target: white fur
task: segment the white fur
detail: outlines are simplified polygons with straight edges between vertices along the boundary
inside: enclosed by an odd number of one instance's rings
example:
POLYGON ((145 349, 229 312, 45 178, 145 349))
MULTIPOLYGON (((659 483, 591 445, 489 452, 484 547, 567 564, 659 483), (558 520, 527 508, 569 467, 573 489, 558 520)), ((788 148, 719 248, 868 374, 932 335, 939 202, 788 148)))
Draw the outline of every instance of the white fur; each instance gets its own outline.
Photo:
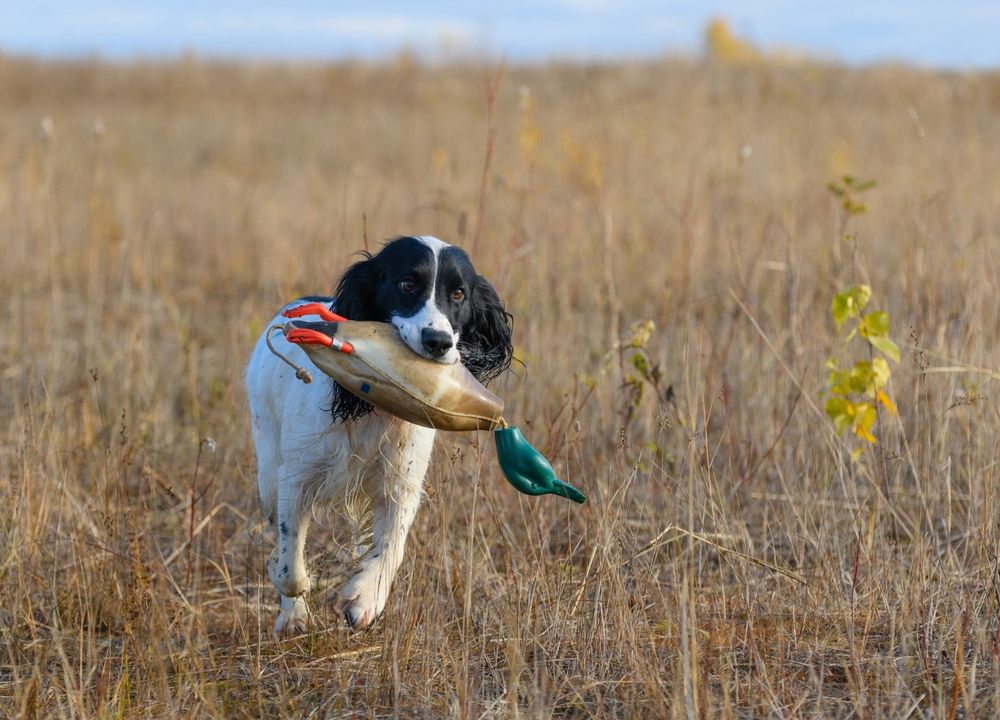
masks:
POLYGON ((413 351, 424 357, 446 364, 454 364, 460 361, 460 354, 457 348, 459 336, 445 315, 440 311, 435 301, 435 291, 440 251, 449 245, 434 236, 420 236, 416 238, 433 252, 434 270, 430 283, 431 294, 418 312, 408 317, 393 316, 390 321, 398 330, 402 339, 413 351), (424 348, 421 335, 423 329, 439 330, 451 334, 452 346, 442 357, 434 357, 424 348))
POLYGON ((442 250, 450 245, 436 237, 428 235, 421 236, 416 236, 418 240, 431 249, 434 253, 435 257, 437 257, 441 250, 442 250))
MULTIPOLYGON (((329 409, 332 397, 332 380, 318 372, 310 385, 295 379, 293 370, 270 352, 262 335, 253 351, 246 378, 258 464, 258 485, 262 510, 278 534, 277 545, 266 564, 269 578, 282 597, 274 631, 286 635, 304 630, 310 614, 304 597, 313 585, 305 564, 304 548, 313 502, 348 503, 357 496, 368 501, 372 509, 372 544, 365 560, 341 590, 345 614, 352 626, 367 627, 382 614, 391 585, 402 560, 407 535, 421 500, 422 485, 431 454, 435 432, 376 412, 351 423, 333 423, 329 409)), ((271 339, 277 350, 307 368, 310 364, 304 352, 278 333, 271 339)), ((271 325, 285 322, 279 313, 271 325)))

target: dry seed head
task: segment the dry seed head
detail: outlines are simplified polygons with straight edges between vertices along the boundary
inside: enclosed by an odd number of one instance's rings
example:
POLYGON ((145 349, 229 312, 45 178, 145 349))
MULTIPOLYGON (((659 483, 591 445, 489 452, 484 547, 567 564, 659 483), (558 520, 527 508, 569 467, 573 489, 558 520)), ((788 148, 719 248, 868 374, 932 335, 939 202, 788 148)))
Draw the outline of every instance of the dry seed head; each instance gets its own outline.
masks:
POLYGON ((42 142, 45 143, 49 142, 54 139, 55 132, 54 123, 50 116, 46 115, 41 119, 39 129, 39 137, 42 142))

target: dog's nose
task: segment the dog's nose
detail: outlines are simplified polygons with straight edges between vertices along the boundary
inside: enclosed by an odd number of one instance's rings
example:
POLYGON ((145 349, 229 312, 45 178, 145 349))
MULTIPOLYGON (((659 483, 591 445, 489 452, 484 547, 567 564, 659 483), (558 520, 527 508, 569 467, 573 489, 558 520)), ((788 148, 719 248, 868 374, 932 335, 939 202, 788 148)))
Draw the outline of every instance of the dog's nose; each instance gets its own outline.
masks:
POLYGON ((424 328, 421 332, 421 341, 424 347, 431 356, 436 357, 440 357, 453 347, 453 341, 451 333, 430 328, 424 328))

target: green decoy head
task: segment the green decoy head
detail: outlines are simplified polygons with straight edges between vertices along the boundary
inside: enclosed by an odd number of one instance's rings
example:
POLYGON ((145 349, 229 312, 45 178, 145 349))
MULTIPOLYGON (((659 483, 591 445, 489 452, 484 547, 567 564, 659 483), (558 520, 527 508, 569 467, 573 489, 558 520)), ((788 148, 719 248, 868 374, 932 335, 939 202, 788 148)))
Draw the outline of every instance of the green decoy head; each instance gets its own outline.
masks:
POLYGON ((513 487, 522 493, 530 495, 556 494, 581 504, 586 501, 586 496, 574 487, 558 479, 551 465, 539 451, 529 444, 517 427, 511 426, 499 429, 494 432, 498 458, 502 472, 513 487))

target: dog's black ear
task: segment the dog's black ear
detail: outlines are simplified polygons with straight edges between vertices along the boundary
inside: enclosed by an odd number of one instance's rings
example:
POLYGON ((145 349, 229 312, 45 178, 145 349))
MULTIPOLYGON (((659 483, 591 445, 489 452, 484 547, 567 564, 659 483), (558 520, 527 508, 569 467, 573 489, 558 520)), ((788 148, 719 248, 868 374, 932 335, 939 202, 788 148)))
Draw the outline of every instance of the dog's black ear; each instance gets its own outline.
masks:
POLYGON ((512 338, 512 315, 507 312, 492 285, 482 276, 477 276, 470 295, 474 314, 461 332, 458 347, 463 363, 476 378, 483 382, 487 382, 495 378, 509 368, 513 357, 512 338))
POLYGON ((350 320, 361 321, 384 321, 375 301, 375 294, 377 287, 377 270, 375 260, 366 252, 365 259, 352 265, 341 278, 335 291, 336 299, 335 311, 350 320))
MULTIPOLYGON (((375 300, 378 276, 376 264, 369 253, 365 253, 365 259, 353 264, 340 279, 336 291, 335 312, 350 320, 359 321, 383 321, 375 300)), ((334 391, 330 411, 335 421, 347 422, 359 419, 369 414, 374 410, 373 406, 334 382, 334 391)))

